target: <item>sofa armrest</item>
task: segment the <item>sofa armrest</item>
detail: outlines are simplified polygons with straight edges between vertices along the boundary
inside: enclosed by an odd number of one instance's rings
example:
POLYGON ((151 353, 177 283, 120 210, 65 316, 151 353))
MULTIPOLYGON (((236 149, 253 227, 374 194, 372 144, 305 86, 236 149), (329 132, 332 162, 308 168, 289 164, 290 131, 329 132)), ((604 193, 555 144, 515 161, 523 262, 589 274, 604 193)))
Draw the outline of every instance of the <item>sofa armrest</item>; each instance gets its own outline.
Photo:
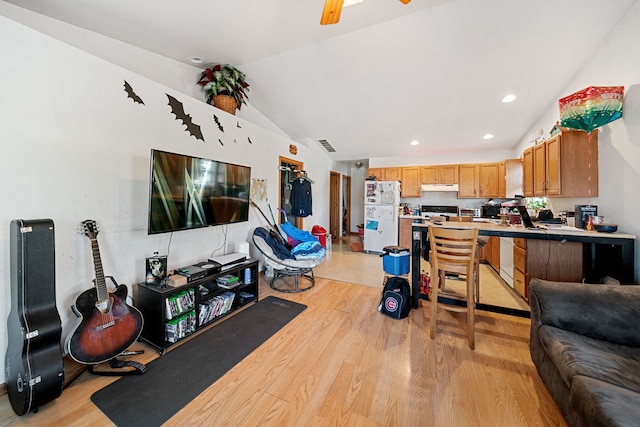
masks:
POLYGON ((634 285, 602 285, 562 282, 554 282, 537 279, 533 279, 529 288, 529 300, 531 307, 532 328, 544 325, 549 325, 590 337, 618 344, 640 347, 640 286, 634 285))

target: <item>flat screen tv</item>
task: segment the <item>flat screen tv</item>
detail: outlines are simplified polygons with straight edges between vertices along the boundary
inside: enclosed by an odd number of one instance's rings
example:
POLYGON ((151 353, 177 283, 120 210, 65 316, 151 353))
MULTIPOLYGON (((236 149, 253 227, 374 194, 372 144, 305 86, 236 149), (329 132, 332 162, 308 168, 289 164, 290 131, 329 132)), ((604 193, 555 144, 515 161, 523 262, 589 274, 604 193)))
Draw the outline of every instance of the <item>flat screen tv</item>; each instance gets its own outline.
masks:
POLYGON ((244 166, 153 149, 151 153, 151 161, 148 234, 152 234, 248 221, 251 168, 244 166))

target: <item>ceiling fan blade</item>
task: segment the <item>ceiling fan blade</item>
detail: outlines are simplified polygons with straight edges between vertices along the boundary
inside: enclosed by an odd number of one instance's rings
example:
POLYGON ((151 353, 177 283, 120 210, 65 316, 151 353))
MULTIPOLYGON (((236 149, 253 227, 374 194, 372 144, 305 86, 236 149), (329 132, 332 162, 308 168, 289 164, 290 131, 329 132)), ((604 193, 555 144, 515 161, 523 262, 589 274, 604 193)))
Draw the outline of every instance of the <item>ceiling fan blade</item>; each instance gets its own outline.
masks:
POLYGON ((411 0, 399 0, 404 4, 408 4, 411 0))
POLYGON ((321 25, 326 25, 338 23, 340 18, 344 0, 326 0, 321 19, 321 25))

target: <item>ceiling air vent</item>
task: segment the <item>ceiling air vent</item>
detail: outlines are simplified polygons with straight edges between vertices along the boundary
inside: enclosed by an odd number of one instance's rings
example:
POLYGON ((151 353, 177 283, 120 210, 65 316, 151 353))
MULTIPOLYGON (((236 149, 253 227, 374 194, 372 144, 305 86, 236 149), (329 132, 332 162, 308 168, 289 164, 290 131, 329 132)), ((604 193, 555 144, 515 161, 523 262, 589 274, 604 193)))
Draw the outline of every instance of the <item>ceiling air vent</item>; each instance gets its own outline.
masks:
POLYGON ((336 152, 336 151, 326 139, 322 139, 318 142, 329 152, 336 152))

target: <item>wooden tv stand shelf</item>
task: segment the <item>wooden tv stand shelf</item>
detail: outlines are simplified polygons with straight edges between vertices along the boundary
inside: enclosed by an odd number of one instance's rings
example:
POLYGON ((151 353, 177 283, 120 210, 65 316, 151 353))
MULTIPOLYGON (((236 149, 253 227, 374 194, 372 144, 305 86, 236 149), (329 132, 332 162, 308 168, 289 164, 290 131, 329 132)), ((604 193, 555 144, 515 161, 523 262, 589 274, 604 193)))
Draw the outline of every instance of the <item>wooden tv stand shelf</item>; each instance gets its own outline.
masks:
POLYGON ((234 265, 217 273, 177 287, 155 285, 143 283, 138 284, 138 293, 136 306, 143 315, 144 323, 141 338, 160 350, 161 353, 174 344, 226 317, 242 307, 258 300, 258 260, 248 260, 234 265), (228 285, 219 285, 216 279, 229 274, 238 280, 228 285), (250 282, 245 282, 245 269, 250 269, 250 282))

